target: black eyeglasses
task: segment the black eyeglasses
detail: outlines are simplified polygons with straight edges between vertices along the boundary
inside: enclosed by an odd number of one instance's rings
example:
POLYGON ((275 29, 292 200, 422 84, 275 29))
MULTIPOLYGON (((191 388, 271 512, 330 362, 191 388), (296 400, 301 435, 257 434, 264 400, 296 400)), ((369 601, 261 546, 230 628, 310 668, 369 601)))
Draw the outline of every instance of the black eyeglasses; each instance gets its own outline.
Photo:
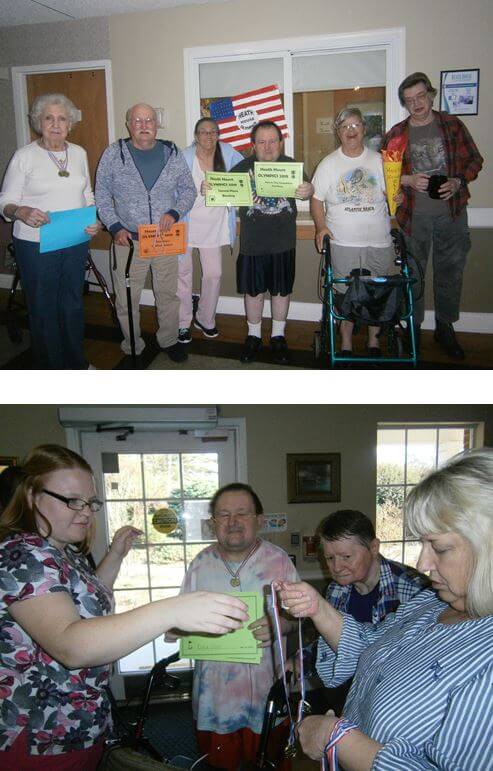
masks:
POLYGON ((43 492, 52 497, 65 503, 68 508, 77 511, 83 511, 87 506, 93 514, 100 511, 103 506, 103 502, 96 498, 93 498, 88 501, 83 498, 69 498, 43 488, 42 492, 43 492))

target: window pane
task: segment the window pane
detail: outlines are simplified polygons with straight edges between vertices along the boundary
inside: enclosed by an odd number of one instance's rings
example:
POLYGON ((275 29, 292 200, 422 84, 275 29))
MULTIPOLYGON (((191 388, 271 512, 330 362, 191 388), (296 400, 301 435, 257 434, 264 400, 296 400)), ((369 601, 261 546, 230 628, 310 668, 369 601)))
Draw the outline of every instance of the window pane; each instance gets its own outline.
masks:
POLYGON ((196 501, 185 501, 183 517, 186 530, 186 541, 209 541, 215 539, 214 532, 209 512, 209 500, 198 500, 196 501))
POLYGON ((416 541, 407 541, 404 546, 404 562, 405 564, 415 568, 421 551, 421 543, 416 541))
MULTIPOLYGON (((231 98, 247 92, 274 85, 279 88, 281 104, 284 100, 284 66, 282 57, 253 58, 246 60, 231 59, 226 62, 203 63, 199 65, 200 99, 200 108, 201 116, 210 117, 210 104, 221 98, 231 98)), ((242 110, 241 106, 234 111, 242 133, 235 135, 231 134, 234 140, 232 144, 239 152, 246 156, 250 154, 250 146, 245 146, 244 141, 245 136, 249 137, 250 132, 254 125, 262 119, 269 116, 259 114, 253 105, 246 105, 242 110)))
POLYGON ((382 540, 399 540, 403 538, 403 515, 404 487, 379 487, 377 489, 377 499, 376 530, 378 537, 382 540))
POLYGON ((218 488, 218 457, 217 453, 202 453, 198 454, 182 454, 182 461, 183 487, 183 496, 187 498, 210 498, 218 488))
POLYGON ((116 462, 118 468, 118 472, 112 473, 104 473, 105 495, 107 499, 117 499, 142 498, 142 487, 141 458, 140 454, 118 454, 116 462))
POLYGON ((428 472, 436 467, 437 429, 409 429, 408 434, 407 475, 407 483, 418 483, 428 472))
POLYGON ((144 515, 142 503, 133 501, 124 501, 120 502, 110 502, 106 504, 108 524, 109 540, 111 541, 116 530, 126 525, 131 525, 141 530, 145 533, 144 515))
POLYGON ((385 429, 378 431, 377 438, 377 484, 381 485, 390 484, 403 484, 405 480, 405 430, 389 430, 385 429))
POLYGON ((152 499, 170 497, 176 497, 180 487, 179 462, 179 456, 176 454, 146 454, 143 461, 146 499, 152 499))
POLYGON ((131 588, 132 589, 140 589, 147 588, 149 582, 147 566, 147 551, 145 547, 133 547, 123 561, 122 565, 115 583, 115 589, 131 588))
POLYGON ((384 51, 364 51, 356 53, 301 54, 293 57, 294 137, 295 157, 305 162, 305 171, 310 178, 319 161, 339 145, 333 129, 335 118, 340 110, 348 106, 360 108, 366 120, 366 144, 379 151, 385 122, 386 55, 384 51))
POLYGON ((151 584, 154 587, 177 587, 181 586, 185 571, 182 546, 168 545, 160 546, 149 546, 149 553, 151 584))
POLYGON ((154 543, 170 542, 175 543, 184 539, 184 527, 182 511, 183 507, 181 501, 169 501, 163 500, 161 501, 154 501, 146 506, 147 536, 149 542, 154 543), (152 524, 153 517, 156 511, 162 509, 170 509, 176 514, 178 521, 176 529, 172 532, 167 534, 158 531, 152 524))
POLYGON ((439 430, 438 437, 439 445, 438 449, 439 455, 439 464, 443 463, 455 455, 469 448, 470 434, 473 432, 466 432, 464 428, 445 428, 439 430))
POLYGON ((402 549, 402 543, 382 543, 380 547, 380 553, 386 558, 395 561, 399 562, 403 562, 402 549))

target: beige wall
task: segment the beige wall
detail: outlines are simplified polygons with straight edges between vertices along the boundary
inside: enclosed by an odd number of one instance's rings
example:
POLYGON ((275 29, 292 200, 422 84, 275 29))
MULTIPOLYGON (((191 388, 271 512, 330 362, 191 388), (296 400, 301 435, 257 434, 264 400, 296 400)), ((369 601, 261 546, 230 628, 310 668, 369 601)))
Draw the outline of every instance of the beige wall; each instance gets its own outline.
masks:
MULTIPOLYGON (((493 113, 493 90, 487 85, 493 76, 492 50, 485 40, 485 30, 493 28, 493 5, 490 0, 474 0, 466 4, 461 0, 416 0, 411 4, 406 0, 352 0, 351 4, 328 0, 234 0, 223 4, 203 6, 187 6, 165 11, 110 17, 110 30, 117 134, 124 131, 124 112, 129 105, 141 99, 166 108, 170 127, 165 134, 182 146, 186 144, 183 48, 207 45, 395 27, 406 27, 406 71, 424 70, 438 88, 441 70, 478 66, 481 70, 480 115, 464 119, 486 161, 493 156, 493 134, 491 130, 491 117, 493 113)), ((462 310, 477 313, 492 312, 493 264, 490 258, 493 248, 493 231, 477 231, 472 232, 473 249, 465 273, 462 310)), ((297 274, 293 299, 302 302, 316 302, 318 257, 311 242, 299 242, 298 247, 297 274)), ((493 207, 493 169, 489 163, 471 186, 472 196, 471 205, 477 207, 493 207)), ((225 250, 221 295, 236 296, 234 258, 225 250)), ((431 284, 426 293, 426 308, 433 308, 431 284)), ((197 260, 195 273, 197 289, 199 272, 197 260)))
MULTIPOLYGON (((492 50, 485 33, 493 27, 493 3, 489 0, 416 0, 411 4, 406 0, 352 0, 351 4, 330 0, 231 0, 220 4, 186 6, 167 10, 48 25, 35 25, 0 29, 0 66, 55 61, 112 57, 116 129, 118 136, 124 133, 124 113, 130 104, 143 100, 166 108, 169 126, 164 135, 183 146, 186 141, 183 52, 186 47, 395 27, 404 27, 406 31, 406 71, 425 70, 438 87, 441 69, 479 67, 481 71, 480 115, 463 118, 486 160, 486 166, 471 187, 473 207, 493 207, 493 170, 489 162, 493 149, 491 118, 493 114, 493 91, 489 86, 493 73, 492 50)), ((475 230, 472 235, 473 246, 466 270, 462 309, 469 312, 483 313, 492 311, 493 281, 493 230, 475 230)), ((298 267, 293 299, 302 302, 317 302, 316 290, 318 257, 310 242, 298 243, 298 267)), ((15 146, 11 90, 0 82, 0 164, 2 168, 15 146)), ((236 296, 234 261, 226 252, 222 295, 236 296)), ((428 288, 426 307, 432 308, 431 292, 428 288)))
MULTIPOLYGON (((113 70, 117 133, 123 130, 125 109, 132 103, 142 99, 167 108, 170 117, 169 136, 180 144, 185 142, 185 110, 183 84, 183 49, 187 47, 246 41, 395 27, 406 27, 406 71, 424 70, 438 87, 441 70, 465 67, 481 68, 480 116, 464 118, 483 154, 491 158, 493 146, 491 119, 493 112, 493 91, 489 86, 493 71, 492 50, 484 33, 493 27, 493 5, 490 0, 414 0, 353 0, 350 4, 327 0, 232 0, 215 5, 192 5, 163 11, 110 17, 110 40, 113 70)), ((472 206, 493 206, 493 172, 490 166, 474 185, 472 206)))
MULTIPOLYGON (((288 513, 289 531, 297 530, 306 535, 312 534, 323 517, 337 508, 357 508, 375 518, 376 433, 378 421, 411 421, 415 422, 440 421, 485 421, 485 444, 493 446, 493 406, 395 405, 291 405, 287 406, 265 405, 227 405, 219 407, 221 417, 242 417, 246 418, 248 480, 258 492, 268 513, 288 513), (341 501, 333 504, 287 504, 286 453, 334 452, 341 453, 341 501)), ((46 442, 65 442, 65 434, 58 422, 55 406, 0 406, 0 434, 3 438, 1 454, 22 456, 34 445, 46 442)), ((271 538, 290 552, 297 554, 299 567, 305 575, 320 575, 318 563, 305 563, 301 558, 301 553, 289 545, 289 533, 271 538)))

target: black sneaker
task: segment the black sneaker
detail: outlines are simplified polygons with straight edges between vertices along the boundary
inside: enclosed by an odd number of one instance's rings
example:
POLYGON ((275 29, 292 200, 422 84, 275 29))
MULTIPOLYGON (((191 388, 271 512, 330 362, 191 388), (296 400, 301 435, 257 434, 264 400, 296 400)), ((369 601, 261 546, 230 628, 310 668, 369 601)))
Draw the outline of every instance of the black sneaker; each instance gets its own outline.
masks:
POLYGON ((284 336, 275 336, 270 338, 270 346, 272 355, 272 359, 274 363, 281 365, 285 365, 289 364, 289 354, 287 345, 286 340, 284 336))
POLYGON ((190 331, 190 328, 180 328, 179 331, 178 338, 178 342, 183 344, 187 344, 191 342, 192 339, 190 331))
POLYGON ((213 338, 218 337, 219 333, 216 327, 210 328, 211 329, 206 328, 195 319, 194 322, 194 326, 202 331, 203 334, 208 338, 213 338))
POLYGON ((452 324, 450 323, 440 321, 436 318, 436 327, 434 335, 435 341, 439 343, 448 356, 455 359, 460 360, 464 359, 465 355, 455 336, 455 332, 452 324))
POLYGON ((177 342, 177 343, 162 349, 169 357, 172 362, 179 363, 183 362, 188 359, 188 355, 185 349, 177 342))
POLYGON ((248 335, 246 338, 243 350, 240 357, 240 361, 243 363, 249 363, 254 361, 258 353, 262 347, 262 342, 261 338, 252 335, 248 335))
POLYGON ((379 358, 383 355, 382 354, 380 347, 376 346, 367 346, 367 351, 370 357, 375 358, 379 358))

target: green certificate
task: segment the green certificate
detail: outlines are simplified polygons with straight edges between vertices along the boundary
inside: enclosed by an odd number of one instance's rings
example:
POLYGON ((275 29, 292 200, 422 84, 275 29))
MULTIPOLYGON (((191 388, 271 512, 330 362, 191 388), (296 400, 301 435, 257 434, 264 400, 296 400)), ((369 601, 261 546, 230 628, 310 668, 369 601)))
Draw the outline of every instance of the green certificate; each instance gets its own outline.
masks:
POLYGON ((260 197, 276 197, 293 198, 296 189, 303 181, 303 162, 270 163, 256 162, 254 163, 256 191, 260 197))
POLYGON ((182 658, 188 658, 200 660, 225 661, 229 662, 260 663, 262 655, 262 649, 258 647, 258 642, 247 626, 263 615, 263 599, 260 593, 250 592, 236 592, 231 595, 241 598, 247 605, 249 620, 243 628, 221 635, 191 635, 180 638, 180 654, 182 658))
POLYGON ((231 172, 227 173, 206 171, 205 178, 212 187, 206 191, 205 202, 207 206, 251 206, 253 201, 250 180, 248 173, 231 172))

